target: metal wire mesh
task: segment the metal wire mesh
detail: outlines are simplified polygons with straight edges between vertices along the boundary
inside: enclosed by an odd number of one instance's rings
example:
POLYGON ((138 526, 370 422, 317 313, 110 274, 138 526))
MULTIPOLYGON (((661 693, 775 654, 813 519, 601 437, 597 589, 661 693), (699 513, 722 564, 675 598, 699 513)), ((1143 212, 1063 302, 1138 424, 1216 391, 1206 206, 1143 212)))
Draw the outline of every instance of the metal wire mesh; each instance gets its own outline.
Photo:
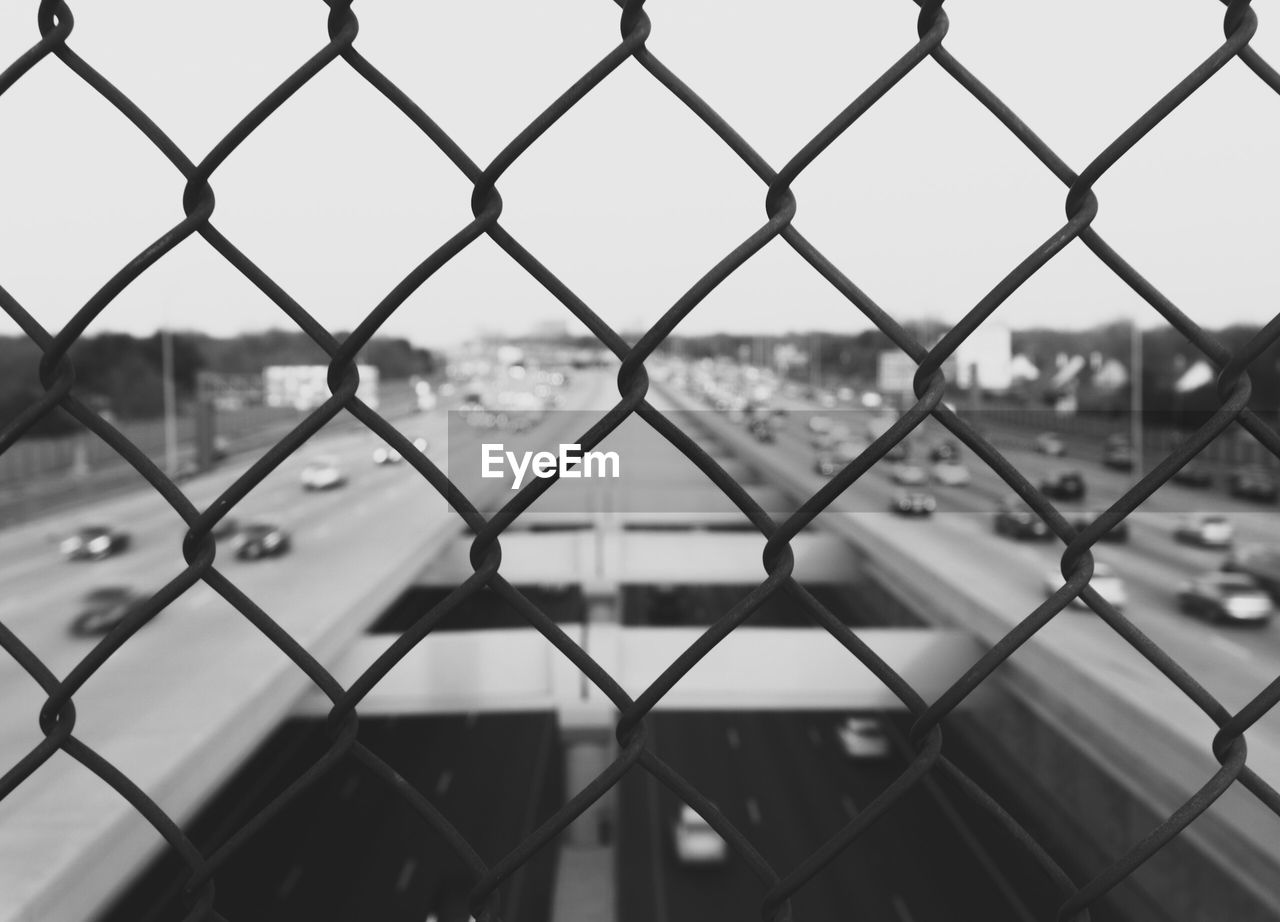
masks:
POLYGON ((704 816, 764 884, 763 919, 789 919, 791 896, 932 773, 946 774, 1045 870, 1062 895, 1057 919, 1085 920, 1094 902, 1129 875, 1237 783, 1279 815, 1280 794, 1246 765, 1245 732, 1280 701, 1280 676, 1234 714, 1090 586, 1093 544, 1234 423, 1279 457, 1280 435, 1248 408, 1250 363, 1280 337, 1280 314, 1234 354, 1203 330, 1112 248, 1091 226, 1099 206, 1092 187, 1139 140, 1235 57, 1279 94, 1280 75, 1248 45, 1258 24, 1248 0, 1226 2, 1223 43, 1077 174, 942 45, 950 24, 941 0, 918 0, 918 41, 778 170, 645 46, 652 25, 641 0, 621 2, 620 41, 483 167, 354 47, 359 25, 350 0, 327 0, 328 43, 263 99, 199 161, 193 161, 131 100, 70 47, 74 17, 64 1, 42 0, 36 13, 40 40, 0 74, 0 95, 51 55, 125 116, 184 177, 183 218, 119 270, 56 333, 47 330, 1 287, 0 306, 44 352, 38 373, 46 394, 0 430, 0 454, 42 417, 61 407, 112 448, 186 521, 185 569, 110 632, 66 676, 57 676, 2 623, 0 645, 48 694, 38 719, 45 738, 0 778, 1 800, 61 750, 104 780, 156 829, 189 870, 185 893, 187 920, 222 919, 213 907, 215 875, 230 857, 339 760, 354 758, 445 839, 474 875, 470 903, 477 919, 496 920, 494 892, 580 814, 638 766, 704 816), (618 403, 577 441, 589 450, 631 415, 639 415, 690 459, 767 537, 764 581, 724 615, 635 699, 502 576, 501 535, 555 480, 537 478, 488 520, 390 424, 357 397, 356 355, 408 297, 450 260, 483 235, 492 240, 621 360, 618 403), (942 362, 1022 284, 1076 238, 1217 367, 1221 405, 1213 416, 1088 526, 1078 532, 997 449, 941 401, 947 391, 942 362), (810 243, 794 223, 793 183, 815 158, 916 67, 930 59, 987 109, 1066 187, 1066 223, 1020 262, 932 348, 928 350, 810 243), (1186 802, 1089 881, 1075 881, 1008 813, 944 755, 940 722, 1077 595, 1220 728, 1210 744, 1220 766, 1186 802), (1062 587, 1021 621, 938 700, 927 703, 791 576, 794 560, 788 541, 929 416, 950 430, 1037 512, 1064 543, 1062 587), (892 427, 784 521, 775 521, 689 436, 648 401, 645 360, 705 297, 770 241, 779 237, 918 365, 915 402, 892 427), (772 867, 715 805, 646 747, 645 717, 682 676, 774 593, 786 593, 894 692, 914 717, 910 765, 878 797, 798 866, 782 870, 772 867), (627 342, 502 226, 498 181, 535 140, 627 59, 633 59, 720 138, 760 178, 768 220, 711 268, 633 344, 627 342), (214 225, 213 175, 230 154, 308 81, 341 59, 427 136, 472 184, 472 220, 406 275, 345 340, 337 340, 214 225), (499 594, 617 705, 619 755, 600 775, 497 861, 483 859, 438 808, 357 739, 359 701, 442 619, 486 585, 499 594), (474 573, 390 646, 350 688, 343 688, 306 650, 216 568, 212 530, 261 480, 344 410, 393 447, 462 514, 475 535, 470 554, 474 573), (77 396, 69 348, 115 297, 182 241, 198 234, 328 354, 331 396, 205 509, 196 508, 148 457, 77 396), (327 751, 258 815, 204 855, 146 792, 76 736, 75 694, 148 620, 201 581, 213 589, 288 657, 330 700, 327 751))

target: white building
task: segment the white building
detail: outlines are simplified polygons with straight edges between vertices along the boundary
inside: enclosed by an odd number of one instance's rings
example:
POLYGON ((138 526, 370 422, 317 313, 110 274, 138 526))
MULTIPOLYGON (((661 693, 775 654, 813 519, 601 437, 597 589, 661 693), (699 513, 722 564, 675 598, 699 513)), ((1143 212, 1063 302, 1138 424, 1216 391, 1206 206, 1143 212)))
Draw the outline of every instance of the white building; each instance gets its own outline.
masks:
POLYGON ((977 384, 983 391, 1007 391, 1013 383, 1013 359, 1011 331, 1006 327, 996 326, 987 321, 973 331, 955 351, 956 369, 956 383, 960 388, 967 389, 973 386, 975 374, 977 384))
MULTIPOLYGON (((318 407, 331 396, 327 381, 328 367, 323 365, 293 365, 289 366, 266 366, 263 371, 264 401, 270 407, 290 407, 302 411, 312 410, 318 407)), ((379 373, 376 366, 357 365, 360 379, 357 395, 373 409, 378 409, 378 395, 379 373)))

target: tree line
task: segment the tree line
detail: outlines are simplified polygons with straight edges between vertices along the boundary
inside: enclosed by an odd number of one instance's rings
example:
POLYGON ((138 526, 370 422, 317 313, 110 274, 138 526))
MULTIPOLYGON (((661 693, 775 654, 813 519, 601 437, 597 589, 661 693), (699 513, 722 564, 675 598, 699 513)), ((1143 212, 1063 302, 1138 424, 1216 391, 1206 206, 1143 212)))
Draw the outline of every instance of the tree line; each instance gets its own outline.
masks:
MULTIPOLYGON (((880 352, 896 348, 885 334, 875 329, 850 334, 819 332, 762 335, 726 334, 670 337, 662 346, 663 352, 691 359, 722 356, 770 361, 776 346, 787 345, 806 358, 817 357, 813 365, 806 361, 790 366, 790 377, 808 383, 815 367, 823 383, 841 382, 874 389, 880 352)), ((1188 428, 1202 424, 1221 404, 1215 381, 1181 394, 1174 388, 1180 377, 1204 355, 1170 327, 1141 331, 1143 363, 1143 409, 1172 425, 1188 428)), ((1058 354, 1089 356, 1094 353, 1130 368, 1131 332, 1128 323, 1112 323, 1081 330, 1025 329, 1011 331, 1012 351, 1030 359, 1042 372, 1040 382, 1027 384, 1011 397, 1032 406, 1046 404, 1054 398, 1048 385, 1058 354)), ((1249 366, 1252 389, 1250 407, 1270 415, 1280 410, 1280 344, 1272 344, 1249 366)), ((1081 409, 1099 412, 1128 413, 1130 396, 1127 388, 1114 392, 1087 391, 1081 394, 1081 409)), ((1258 330, 1257 326, 1238 325, 1209 332, 1232 351, 1239 351, 1258 330)), ((904 324, 919 341, 932 344, 949 326, 936 320, 904 324)))
MULTIPOLYGON (((144 338, 118 332, 81 337, 69 350, 76 374, 74 393, 96 409, 124 419, 152 418, 163 413, 163 348, 160 333, 144 338)), ((203 371, 242 375, 259 373, 265 365, 327 364, 328 356, 303 333, 275 330, 224 338, 186 332, 172 334, 174 382, 179 401, 189 401, 195 394, 198 374, 203 371)), ((7 424, 44 395, 37 372, 42 353, 28 338, 0 336, 0 428, 7 424)), ((401 338, 374 338, 359 355, 359 362, 377 367, 383 380, 433 374, 438 368, 438 356, 401 338)), ((50 435, 74 430, 79 425, 59 409, 36 424, 32 433, 50 435)))

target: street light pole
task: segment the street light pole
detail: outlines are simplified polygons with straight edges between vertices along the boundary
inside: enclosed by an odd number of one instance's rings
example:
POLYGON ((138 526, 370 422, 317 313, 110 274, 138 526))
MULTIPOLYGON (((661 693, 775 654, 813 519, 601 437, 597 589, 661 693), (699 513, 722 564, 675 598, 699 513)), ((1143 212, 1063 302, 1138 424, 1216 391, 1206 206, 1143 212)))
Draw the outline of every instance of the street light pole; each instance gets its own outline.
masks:
POLYGON ((819 333, 815 332, 811 334, 810 357, 810 384, 812 388, 816 389, 819 385, 821 377, 821 371, 820 367, 821 357, 820 349, 821 345, 819 333))
POLYGON ((1140 330, 1135 316, 1131 322, 1131 445, 1135 471, 1140 476, 1145 473, 1142 410, 1143 401, 1142 366, 1142 346, 1140 330))
POLYGON ((176 416, 176 398, 174 376, 172 334, 166 322, 161 331, 164 422, 165 459, 166 473, 172 476, 176 474, 178 468, 177 453, 178 455, 176 416))

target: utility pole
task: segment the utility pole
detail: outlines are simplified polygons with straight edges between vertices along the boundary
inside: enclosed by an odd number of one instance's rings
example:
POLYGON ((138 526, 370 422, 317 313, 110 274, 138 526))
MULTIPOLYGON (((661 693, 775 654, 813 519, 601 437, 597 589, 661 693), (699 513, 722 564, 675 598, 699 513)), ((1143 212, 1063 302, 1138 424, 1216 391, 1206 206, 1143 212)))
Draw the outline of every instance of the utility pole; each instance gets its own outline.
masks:
POLYGON ((178 453, 176 417, 176 398, 174 376, 172 334, 166 321, 161 331, 164 421, 165 459, 166 473, 172 477, 178 471, 178 453))
POLYGON ((1140 477, 1145 473, 1142 410, 1143 403, 1142 366, 1142 348, 1141 333, 1135 316, 1131 323, 1131 447, 1135 471, 1140 477))
POLYGON ((810 357, 810 385, 815 389, 819 386, 821 378, 821 355, 820 351, 821 343, 819 334, 815 332, 811 334, 810 357))

